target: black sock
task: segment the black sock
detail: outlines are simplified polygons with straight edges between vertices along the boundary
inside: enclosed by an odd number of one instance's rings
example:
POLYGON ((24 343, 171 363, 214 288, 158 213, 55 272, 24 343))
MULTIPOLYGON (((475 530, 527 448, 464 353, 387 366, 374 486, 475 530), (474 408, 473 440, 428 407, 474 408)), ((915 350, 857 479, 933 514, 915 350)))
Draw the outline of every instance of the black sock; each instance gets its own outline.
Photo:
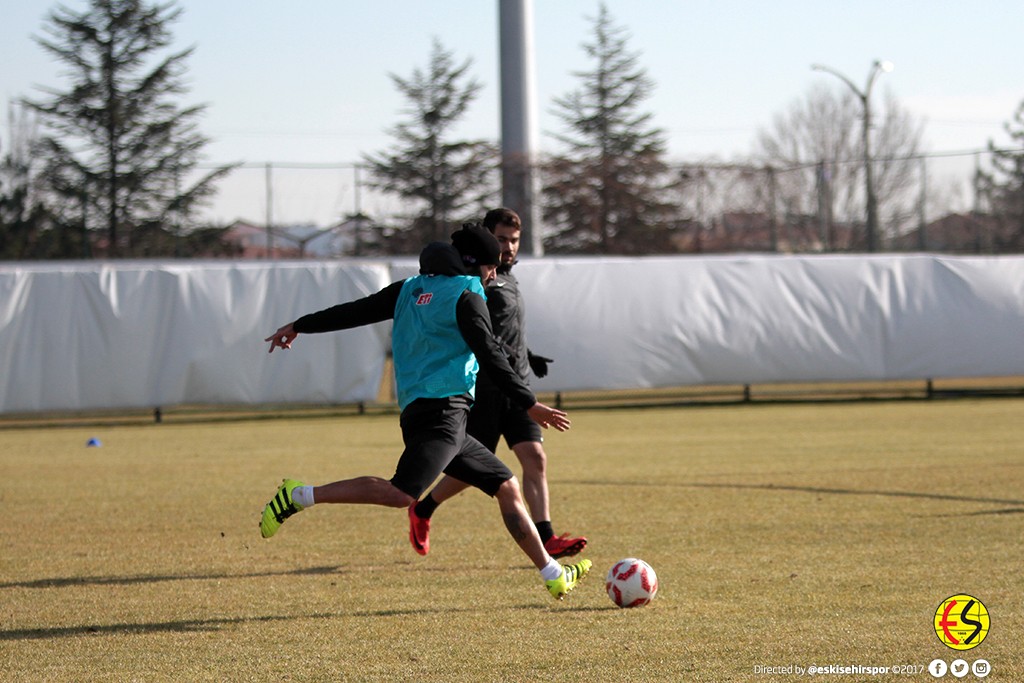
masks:
POLYGON ((534 522, 543 543, 545 543, 554 536, 552 525, 551 521, 545 521, 541 522, 534 522))
POLYGON ((440 504, 433 499, 432 495, 429 494, 417 503, 414 509, 417 516, 424 519, 429 519, 440 504))

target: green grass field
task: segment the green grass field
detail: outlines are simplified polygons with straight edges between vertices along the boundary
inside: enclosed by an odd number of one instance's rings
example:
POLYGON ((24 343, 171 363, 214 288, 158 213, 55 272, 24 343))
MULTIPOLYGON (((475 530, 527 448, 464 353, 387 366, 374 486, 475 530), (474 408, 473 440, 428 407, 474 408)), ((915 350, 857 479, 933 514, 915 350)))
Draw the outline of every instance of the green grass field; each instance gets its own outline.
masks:
POLYGON ((257 524, 262 507, 285 474, 316 484, 366 473, 389 477, 401 446, 395 415, 44 428, 0 427, 0 677, 5 681, 767 681, 808 680, 762 667, 818 666, 918 667, 917 674, 821 675, 819 681, 935 680, 923 669, 934 658, 991 661, 993 681, 1024 681, 1021 526, 1024 516, 1024 398, 754 405, 574 411, 572 432, 547 437, 555 529, 587 534, 595 572, 561 604, 554 601, 505 531, 493 501, 472 490, 437 511, 430 555, 423 559, 408 547, 405 510, 323 505, 294 516, 272 540, 260 539, 257 524), (980 647, 960 653, 943 645, 933 631, 934 612, 944 598, 961 593, 978 597, 990 611, 992 628, 980 647), (604 595, 604 571, 625 556, 643 557, 659 571, 660 593, 648 608, 620 611, 604 595))

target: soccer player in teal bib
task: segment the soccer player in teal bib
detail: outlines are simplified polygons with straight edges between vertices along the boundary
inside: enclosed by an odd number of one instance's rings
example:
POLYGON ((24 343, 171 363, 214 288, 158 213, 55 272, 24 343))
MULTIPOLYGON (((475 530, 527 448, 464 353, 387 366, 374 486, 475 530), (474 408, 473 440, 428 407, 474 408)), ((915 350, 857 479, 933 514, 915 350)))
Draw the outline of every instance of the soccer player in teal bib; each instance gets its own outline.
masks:
MULTIPOLYGON (((475 398, 467 425, 467 432, 497 454, 500 438, 504 438, 522 466, 521 484, 526 504, 547 551, 556 559, 579 554, 587 546, 587 537, 567 534, 556 535, 552 526, 547 475, 548 458, 544 448, 541 428, 523 409, 512 401, 490 381, 487 372, 478 375, 475 398)), ((525 307, 518 280, 511 270, 517 262, 522 230, 522 221, 515 211, 503 207, 489 210, 481 223, 498 241, 501 252, 495 280, 486 285, 486 302, 494 334, 511 367, 527 384, 530 370, 538 377, 545 377, 550 359, 533 353, 527 346, 525 324, 525 307)), ((425 553, 433 513, 441 503, 466 489, 466 483, 447 476, 414 507, 411 523, 422 543, 413 545, 420 554, 425 553)))
MULTIPOLYGON (((405 448, 390 481, 369 475, 313 487, 286 478, 263 511, 260 527, 263 538, 272 537, 288 517, 319 503, 373 504, 407 509, 411 518, 417 500, 442 472, 495 497, 508 532, 541 573, 542 580, 553 597, 561 600, 591 570, 589 559, 563 566, 549 555, 526 509, 518 481, 503 461, 465 431, 480 365, 509 400, 523 408, 542 427, 565 431, 571 426, 566 413, 540 403, 505 358, 493 335, 483 287, 494 278, 501 248, 490 231, 470 224, 452 236, 452 245, 432 242, 420 255, 420 275, 394 283, 375 294, 297 318, 267 338, 272 353, 275 348, 289 349, 299 334, 335 331, 393 319, 392 343, 401 426, 405 448)), ((415 525, 410 526, 410 541, 415 545, 428 540, 416 538, 415 525)))

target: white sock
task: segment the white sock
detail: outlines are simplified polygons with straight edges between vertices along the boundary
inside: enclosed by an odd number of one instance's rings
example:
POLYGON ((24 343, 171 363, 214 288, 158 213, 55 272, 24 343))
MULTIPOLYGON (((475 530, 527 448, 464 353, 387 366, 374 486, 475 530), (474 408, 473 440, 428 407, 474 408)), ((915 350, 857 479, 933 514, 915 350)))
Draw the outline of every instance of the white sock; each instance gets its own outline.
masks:
POLYGON ((295 504, 302 508, 306 508, 314 505, 313 486, 297 486, 292 491, 292 498, 295 504))
POLYGON ((545 581, 555 580, 561 577, 563 573, 563 566, 554 559, 549 558, 547 565, 541 570, 542 579, 545 581))

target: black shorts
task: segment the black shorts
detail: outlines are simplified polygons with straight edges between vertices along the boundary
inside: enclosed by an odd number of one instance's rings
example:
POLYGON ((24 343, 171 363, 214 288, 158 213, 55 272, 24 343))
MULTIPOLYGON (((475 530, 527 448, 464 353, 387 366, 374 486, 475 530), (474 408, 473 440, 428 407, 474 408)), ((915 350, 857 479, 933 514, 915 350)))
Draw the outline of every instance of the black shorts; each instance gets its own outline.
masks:
POLYGON ((400 421, 405 447, 391 482, 396 488, 413 497, 418 499, 442 472, 481 490, 491 496, 495 495, 502 484, 514 475, 506 465, 476 439, 466 434, 466 425, 469 412, 469 397, 456 396, 442 399, 416 399, 403 410, 400 421))
POLYGON ((500 437, 504 437, 509 448, 523 442, 534 442, 541 443, 543 440, 541 428, 529 415, 527 411, 512 404, 506 396, 496 389, 480 389, 479 384, 476 399, 472 407, 466 431, 491 451, 496 452, 500 437))

